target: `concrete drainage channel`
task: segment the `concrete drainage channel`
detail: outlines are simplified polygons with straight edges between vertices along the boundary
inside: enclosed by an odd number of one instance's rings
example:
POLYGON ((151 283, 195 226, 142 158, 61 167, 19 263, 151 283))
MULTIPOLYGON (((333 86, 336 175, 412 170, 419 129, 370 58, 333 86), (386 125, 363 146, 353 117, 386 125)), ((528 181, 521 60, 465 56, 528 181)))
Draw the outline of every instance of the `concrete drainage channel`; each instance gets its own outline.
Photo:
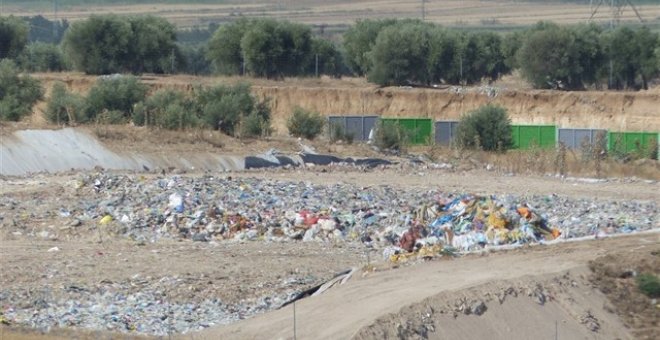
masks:
POLYGON ((142 154, 120 154, 110 150, 100 143, 97 139, 85 132, 71 128, 66 128, 59 130, 23 130, 14 132, 11 136, 4 136, 0 145, 0 175, 9 175, 18 176, 42 172, 59 172, 73 169, 80 170, 88 170, 99 166, 107 169, 120 170, 142 170, 172 167, 187 169, 191 168, 222 171, 227 170, 244 170, 244 157, 222 156, 206 153, 180 157, 171 157, 142 154))
POLYGON ((98 167, 115 170, 145 170, 174 167, 182 169, 221 171, 237 171, 248 169, 288 166, 298 166, 306 164, 325 165, 333 163, 342 163, 368 167, 391 164, 389 161, 381 159, 362 159, 342 158, 326 155, 304 154, 292 156, 279 155, 274 149, 262 155, 243 157, 212 154, 207 152, 173 157, 135 153, 121 154, 108 149, 94 137, 85 132, 72 128, 56 130, 19 130, 8 136, 3 136, 0 145, 0 175, 11 176, 21 176, 41 172, 53 173, 72 170, 88 170, 98 167))

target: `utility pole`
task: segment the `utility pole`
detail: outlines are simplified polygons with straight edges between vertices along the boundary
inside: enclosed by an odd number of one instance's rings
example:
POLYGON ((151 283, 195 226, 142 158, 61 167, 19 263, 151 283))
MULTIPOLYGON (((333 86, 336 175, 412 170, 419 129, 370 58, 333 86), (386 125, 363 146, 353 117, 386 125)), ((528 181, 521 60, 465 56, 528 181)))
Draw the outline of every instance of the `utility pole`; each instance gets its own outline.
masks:
POLYGON ((319 56, 317 53, 315 56, 315 75, 318 79, 319 73, 319 67, 317 66, 319 66, 318 62, 319 64, 319 56))
MULTIPOLYGON (((639 22, 645 25, 645 21, 640 14, 636 7, 631 0, 610 0, 609 3, 611 14, 609 22, 609 28, 612 32, 618 25, 623 14, 623 9, 628 6, 633 10, 639 22)), ((598 0, 594 8, 594 0, 590 0, 590 10, 591 14, 588 21, 591 21, 595 16, 599 10, 600 6, 607 6, 608 2, 607 0, 598 0)), ((614 64, 610 51, 609 69, 608 87, 612 88, 614 84, 613 73, 613 68, 614 64)), ((613 48, 610 45, 610 50, 613 48)))
POLYGON ((421 0, 421 13, 422 21, 425 21, 425 1, 427 0, 421 0))
MULTIPOLYGON (((613 60, 611 55, 610 54, 609 67, 609 80, 608 89, 612 89, 613 85, 613 60)), ((612 16, 610 22, 610 30, 614 32, 614 18, 616 14, 614 4, 614 0, 611 0, 611 4, 612 16)))
POLYGON ((614 30, 614 22, 616 14, 616 10, 614 4, 614 0, 611 0, 611 4, 612 16, 610 22, 610 29, 614 30))
POLYGON ((172 49, 171 52, 171 74, 172 74, 176 73, 174 71, 175 58, 174 49, 172 49))
POLYGON ((463 60, 462 55, 459 54, 460 66, 460 83, 462 86, 463 82, 463 60))
POLYGON ((57 43, 56 38, 57 40, 57 0, 53 0, 53 14, 52 33, 53 43, 57 43))

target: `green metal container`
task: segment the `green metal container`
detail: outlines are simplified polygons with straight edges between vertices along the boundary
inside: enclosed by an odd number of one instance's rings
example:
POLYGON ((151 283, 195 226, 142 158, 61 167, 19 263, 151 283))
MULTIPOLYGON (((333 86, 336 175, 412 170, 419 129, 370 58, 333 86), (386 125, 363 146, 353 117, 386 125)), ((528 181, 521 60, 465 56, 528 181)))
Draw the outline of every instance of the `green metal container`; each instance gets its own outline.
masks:
POLYGON ((519 149, 528 149, 534 146, 542 148, 552 148, 556 146, 556 125, 512 125, 512 133, 514 148, 519 149))
POLYGON ((410 134, 410 144, 417 145, 423 145, 432 142, 433 123, 432 119, 422 118, 381 118, 380 120, 382 125, 397 124, 400 126, 410 134))
POLYGON ((618 152, 622 153, 641 152, 650 151, 653 147, 658 145, 660 134, 656 132, 608 132, 608 150, 611 152, 618 152))

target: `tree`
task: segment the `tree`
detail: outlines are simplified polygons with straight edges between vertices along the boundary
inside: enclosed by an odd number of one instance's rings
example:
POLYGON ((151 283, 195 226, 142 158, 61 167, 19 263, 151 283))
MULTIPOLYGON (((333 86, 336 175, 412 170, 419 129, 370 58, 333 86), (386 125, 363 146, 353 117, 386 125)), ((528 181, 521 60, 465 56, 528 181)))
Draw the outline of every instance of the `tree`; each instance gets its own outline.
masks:
POLYGON ((89 74, 108 74, 121 72, 126 70, 125 64, 129 54, 132 35, 131 25, 128 21, 115 15, 93 15, 88 19, 72 24, 65 34, 63 41, 63 49, 68 59, 76 69, 89 74))
MULTIPOLYGON (((313 57, 318 57, 318 73, 339 77, 344 71, 344 64, 342 56, 335 44, 328 40, 316 37, 313 37, 311 51, 313 57)), ((316 74, 316 64, 314 59, 314 62, 310 62, 306 74, 316 74)))
POLYGON ((397 22, 395 19, 385 19, 383 20, 358 20, 355 25, 351 26, 346 32, 343 37, 344 45, 344 49, 346 53, 346 62, 353 72, 359 75, 366 75, 369 71, 371 67, 371 59, 368 54, 372 49, 379 34, 384 28, 393 25, 397 22))
POLYGON ((312 38, 311 27, 304 25, 285 21, 279 23, 276 29, 278 40, 282 42, 281 48, 283 61, 278 59, 278 64, 281 64, 280 68, 284 76, 291 76, 303 74, 309 65, 313 61, 312 48, 312 38))
POLYGON ((577 51, 577 61, 575 66, 583 85, 592 84, 599 82, 606 64, 606 54, 601 39, 604 30, 599 26, 593 23, 588 25, 582 24, 576 26, 571 29, 574 35, 574 44, 573 48, 577 51))
POLYGON ((506 66, 504 53, 502 49, 502 40, 499 34, 488 32, 481 32, 479 33, 475 33, 474 39, 476 39, 477 51, 470 72, 475 75, 474 80, 477 81, 484 77, 493 80, 499 79, 500 75, 510 72, 510 68, 506 66))
POLYGON ((20 75, 16 66, 15 62, 9 59, 0 60, 0 120, 18 121, 24 116, 30 113, 34 104, 44 95, 39 81, 27 75, 20 75))
POLYGON ((467 148, 481 148, 487 151, 503 151, 508 149, 513 146, 512 136, 510 122, 505 108, 498 106, 489 104, 481 107, 474 111, 470 112, 462 117, 457 128, 456 136, 458 144, 467 148))
MULTIPOLYGON (((122 18, 115 15, 92 15, 89 19, 73 24, 66 33, 63 42, 63 49, 75 68, 89 74, 105 74, 125 72, 138 73, 146 72, 163 73, 171 69, 171 55, 181 56, 175 43, 176 36, 174 26, 163 19, 151 16, 130 18, 122 18)), ((178 61, 184 60, 179 57, 178 61)))
POLYGON ((224 25, 217 29, 208 43, 208 59, 212 61, 215 69, 218 73, 230 75, 242 74, 243 60, 243 56, 241 48, 241 42, 246 32, 253 22, 247 19, 241 19, 230 24, 224 25))
POLYGON ((45 43, 37 42, 29 44, 18 59, 20 66, 27 71, 34 72, 59 72, 68 69, 68 67, 63 54, 57 45, 45 43))
POLYGON ((519 64, 516 56, 519 49, 522 44, 524 37, 524 32, 520 31, 515 31, 504 36, 501 47, 504 58, 504 62, 507 68, 511 70, 519 68, 519 64))
POLYGON ((253 75, 270 78, 280 78, 284 76, 297 75, 304 72, 311 59, 311 29, 307 26, 286 22, 278 22, 274 20, 264 19, 253 23, 241 39, 241 48, 247 70, 253 75))
POLYGON ((429 53, 429 32, 428 27, 421 23, 400 23, 385 28, 380 32, 372 49, 369 53, 372 66, 368 73, 368 80, 381 85, 398 85, 410 83, 417 83, 428 84, 430 80, 427 70, 426 64, 429 53))
POLYGON ((641 88, 647 88, 649 79, 658 74, 658 68, 655 64, 655 50, 659 44, 658 34, 652 32, 645 28, 641 28, 636 31, 628 27, 621 27, 609 34, 605 41, 607 53, 611 60, 612 64, 612 68, 613 84, 609 84, 615 88, 638 88, 637 80, 641 78, 641 88))
POLYGON ((30 28, 28 36, 28 41, 33 43, 35 42, 39 42, 55 44, 59 44, 61 41, 65 32, 68 28, 69 24, 67 20, 56 21, 56 20, 51 21, 41 15, 25 18, 30 28))
POLYGON ((27 43, 29 28, 26 22, 23 20, 14 16, 7 16, 9 17, 0 16, 0 59, 9 58, 17 58, 22 52, 27 43))
POLYGON ((131 27, 131 40, 129 45, 128 54, 125 59, 124 68, 129 71, 135 74, 140 74, 145 72, 152 73, 173 73, 172 65, 172 57, 175 57, 175 61, 181 62, 183 58, 176 58, 180 54, 176 43, 176 33, 174 25, 162 18, 151 16, 135 17, 127 19, 131 27))
POLYGON ((453 31, 446 30, 435 26, 430 33, 429 40, 428 57, 426 63, 429 76, 431 82, 438 83, 449 80, 450 73, 453 66, 454 55, 458 45, 457 36, 453 31))
POLYGON ((183 57, 183 68, 182 72, 187 74, 198 75, 206 75, 211 74, 211 65, 210 61, 205 57, 208 55, 207 46, 192 46, 184 45, 179 47, 183 57))
POLYGON ((601 76, 605 58, 605 54, 600 41, 601 29, 595 25, 582 25, 571 27, 560 27, 556 25, 542 22, 533 27, 527 34, 517 54, 517 58, 523 76, 537 88, 550 88, 561 84, 562 88, 579 90, 590 84, 597 82, 601 76))
POLYGON ((547 28, 530 32, 524 41, 518 52, 518 62, 521 68, 522 75, 535 87, 540 88, 551 88, 552 84, 560 82, 570 89, 580 88, 582 84, 578 84, 576 79, 572 78, 573 72, 581 67, 573 55, 574 38, 570 31, 567 29, 556 26, 549 26, 547 28))
POLYGON ((657 64, 655 51, 658 46, 660 46, 660 34, 652 32, 646 27, 639 28, 636 33, 636 40, 639 51, 637 56, 639 65, 639 71, 642 82, 642 89, 648 89, 648 82, 654 77, 658 76, 660 73, 660 69, 657 64))

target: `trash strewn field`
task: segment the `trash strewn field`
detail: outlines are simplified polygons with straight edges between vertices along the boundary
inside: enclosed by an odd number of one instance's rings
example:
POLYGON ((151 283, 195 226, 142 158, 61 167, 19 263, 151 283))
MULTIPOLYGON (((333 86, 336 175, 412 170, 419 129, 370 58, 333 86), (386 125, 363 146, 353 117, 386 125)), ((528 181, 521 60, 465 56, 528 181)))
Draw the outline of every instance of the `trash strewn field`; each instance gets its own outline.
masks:
POLYGON ((452 178, 438 171, 392 178, 393 170, 361 170, 340 167, 329 173, 324 170, 291 170, 230 174, 140 174, 97 172, 58 176, 41 175, 31 179, 4 179, 0 204, 4 265, 0 301, 3 323, 15 326, 26 326, 43 330, 71 327, 138 334, 162 335, 185 333, 237 321, 279 308, 298 294, 330 279, 338 272, 353 267, 386 266, 436 257, 452 258, 476 250, 554 242, 580 237, 602 237, 618 234, 631 234, 659 227, 657 200, 646 200, 655 183, 589 183, 549 180, 555 192, 542 195, 515 187, 526 185, 525 180, 477 177, 468 185, 482 184, 478 194, 447 189, 452 178), (614 185, 625 200, 606 192, 602 198, 586 198, 576 193, 582 185, 601 190, 614 185), (494 183, 511 180, 511 193, 504 195, 494 183), (389 184, 374 184, 384 174, 393 179, 389 184))

